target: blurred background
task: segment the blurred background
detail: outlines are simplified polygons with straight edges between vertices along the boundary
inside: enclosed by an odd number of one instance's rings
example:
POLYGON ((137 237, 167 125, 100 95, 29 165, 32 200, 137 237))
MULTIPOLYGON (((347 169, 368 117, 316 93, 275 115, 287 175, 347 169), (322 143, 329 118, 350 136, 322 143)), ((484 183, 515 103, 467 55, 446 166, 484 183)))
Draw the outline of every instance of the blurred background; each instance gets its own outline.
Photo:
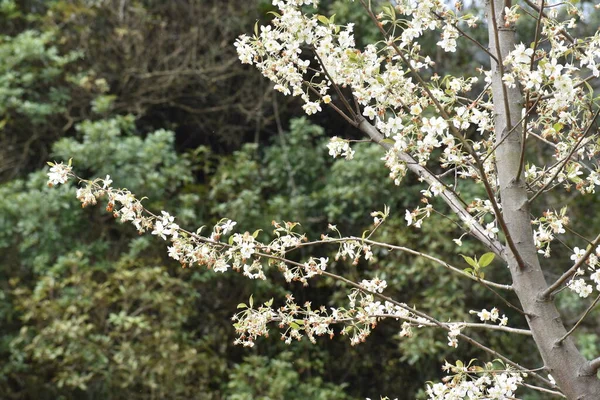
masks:
MULTIPOLYGON (((238 221, 238 231, 263 229, 266 240, 272 220, 298 221, 310 238, 318 238, 331 222, 347 235, 359 235, 373 223, 369 213, 389 205, 393 215, 379 231, 375 239, 421 250, 467 268, 460 254, 480 255, 485 251, 468 239, 460 249, 449 239, 461 236, 453 221, 435 214, 418 230, 406 227, 404 211, 418 206, 423 186, 409 176, 401 187, 394 186, 380 160, 384 153, 374 145, 358 142, 354 161, 333 160, 325 147, 331 136, 361 139, 360 134, 329 110, 307 119, 296 99, 273 92, 271 83, 238 61, 233 44, 238 35, 252 31, 255 22, 268 23, 270 2, 241 0, 0 0, 0 399, 264 399, 379 399, 380 394, 401 399, 424 398, 425 381, 440 379, 443 360, 491 359, 461 342, 458 350, 448 347, 444 331, 418 329, 413 338, 399 338, 400 322, 382 321, 365 343, 353 348, 346 337, 320 338, 315 346, 306 341, 284 345, 275 328, 253 348, 235 347, 230 317, 253 292, 255 301, 283 302, 287 292, 314 305, 345 305, 349 289, 327 279, 314 279, 309 287, 287 284, 277 271, 269 271, 267 281, 251 281, 234 273, 217 274, 199 267, 184 269, 166 256, 166 244, 155 237, 138 235, 132 226, 119 224, 100 206, 83 209, 75 198, 76 182, 50 189, 46 185, 46 161, 72 159, 77 173, 85 178, 111 176, 115 185, 147 197, 146 206, 155 211, 164 209, 177 216, 179 225, 190 229, 213 224, 224 216, 238 221)), ((357 281, 376 276, 388 280, 387 294, 444 320, 474 320, 469 311, 497 305, 515 327, 525 327, 525 321, 501 304, 487 290, 414 256, 377 250, 370 265, 335 262, 331 267, 339 274, 357 281)), ((466 41, 451 57, 436 48, 434 36, 424 38, 440 76, 487 66, 487 59, 466 41)), ((323 0, 319 12, 356 23, 358 44, 378 41, 377 32, 355 1, 323 0)), ((499 333, 474 332, 474 337, 530 367, 542 366, 529 341, 499 333)), ((597 312, 577 334, 581 347, 590 355, 598 352, 597 312)), ((567 323, 575 319, 587 306, 566 292, 560 299, 567 323)), ((485 277, 510 284, 506 268, 493 264, 485 277)), ((597 206, 592 201, 571 210, 572 219, 583 215, 597 222, 585 209, 597 206)), ((483 196, 476 187, 463 186, 465 197, 483 196)), ((336 247, 315 249, 319 256, 333 256, 336 247)), ((569 204, 571 197, 548 199, 551 204, 569 204)), ((555 251, 559 260, 568 260, 568 252, 555 251)), ((557 275, 565 263, 548 266, 557 275)), ((485 42, 485 28, 474 32, 485 42)), ((309 254, 297 252, 300 260, 309 254)))

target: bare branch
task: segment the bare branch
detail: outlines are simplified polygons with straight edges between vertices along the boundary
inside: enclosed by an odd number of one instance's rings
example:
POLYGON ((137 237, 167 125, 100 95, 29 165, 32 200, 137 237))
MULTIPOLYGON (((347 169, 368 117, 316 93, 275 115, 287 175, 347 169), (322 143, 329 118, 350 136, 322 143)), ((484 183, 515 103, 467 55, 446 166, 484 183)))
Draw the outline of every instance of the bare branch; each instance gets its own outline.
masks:
POLYGON ((594 301, 586 310, 576 323, 564 336, 560 338, 557 342, 559 345, 570 335, 576 330, 585 318, 591 311, 600 300, 600 295, 598 295, 594 301))
POLYGON ((523 386, 528 388, 534 390, 554 395, 559 397, 566 398, 566 397, 563 393, 556 391, 537 386, 532 385, 524 383, 522 383, 523 386))

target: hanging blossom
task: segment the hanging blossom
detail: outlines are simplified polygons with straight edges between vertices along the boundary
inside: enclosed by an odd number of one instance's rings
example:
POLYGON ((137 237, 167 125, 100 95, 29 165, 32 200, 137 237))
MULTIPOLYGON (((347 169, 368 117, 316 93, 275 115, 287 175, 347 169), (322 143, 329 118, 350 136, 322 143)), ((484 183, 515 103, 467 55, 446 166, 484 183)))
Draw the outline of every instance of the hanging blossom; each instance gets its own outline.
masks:
POLYGON ((354 156, 355 152, 350 146, 348 141, 334 136, 330 140, 327 146, 329 150, 329 154, 334 158, 339 156, 343 157, 347 160, 352 160, 354 156))

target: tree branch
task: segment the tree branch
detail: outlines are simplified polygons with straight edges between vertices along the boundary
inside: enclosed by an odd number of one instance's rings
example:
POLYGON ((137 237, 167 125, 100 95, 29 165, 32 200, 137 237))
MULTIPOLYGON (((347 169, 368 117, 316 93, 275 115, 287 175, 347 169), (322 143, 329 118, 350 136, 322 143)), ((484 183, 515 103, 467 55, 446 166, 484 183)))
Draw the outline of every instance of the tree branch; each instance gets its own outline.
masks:
POLYGON ((593 376, 591 375, 596 375, 597 371, 600 370, 600 357, 599 357, 590 361, 582 368, 582 372, 586 375, 593 376))
POLYGON ((350 237, 331 239, 301 243, 296 248, 304 247, 316 244, 338 243, 342 243, 350 240, 368 244, 378 247, 387 248, 391 250, 397 250, 418 256, 432 261, 458 274, 485 285, 499 289, 511 291, 513 290, 512 286, 498 283, 479 278, 467 273, 460 269, 438 258, 425 253, 414 250, 409 248, 376 241, 369 239, 367 239, 351 236, 350 237))
MULTIPOLYGON (((556 391, 537 386, 532 385, 524 383, 522 383, 523 386, 528 388, 534 390, 550 394, 564 398, 566 398, 566 397, 563 393, 556 391)), ((551 385, 554 386, 556 385, 551 385)))
POLYGON ((572 148, 560 167, 558 167, 556 171, 550 180, 541 188, 528 200, 529 204, 530 204, 549 187, 551 183, 558 175, 570 160, 573 155, 583 140, 587 135, 590 131, 595 121, 600 113, 600 107, 594 115, 588 126, 577 142, 572 148))
MULTIPOLYGON (((521 152, 519 163, 519 169, 516 175, 516 179, 519 180, 521 177, 525 163, 525 155, 526 147, 527 131, 528 117, 529 113, 525 113, 527 114, 523 117, 523 132, 521 152)), ((534 51, 531 56, 530 63, 530 72, 533 72, 534 66, 535 57, 535 53, 539 44, 540 37, 540 28, 542 16, 544 5, 544 0, 540 0, 540 9, 537 22, 536 23, 534 45, 533 49, 534 51)), ((526 95, 525 106, 526 108, 529 104, 530 94, 531 90, 528 90, 526 95)))
MULTIPOLYGON (((506 238, 507 243, 520 268, 524 269, 526 266, 515 244, 498 205, 492 189, 487 179, 484 167, 474 150, 466 139, 452 123, 448 123, 449 129, 456 138, 460 140, 462 145, 473 158, 481 176, 481 180, 485 188, 488 197, 492 205, 497 220, 506 238)), ((450 121, 450 117, 444 108, 433 94, 421 76, 407 59, 392 39, 390 45, 417 80, 444 120, 450 121)), ((379 29, 382 35, 386 38, 386 33, 374 14, 368 7, 364 0, 359 0, 368 13, 370 17, 379 29)), ((506 100, 504 105, 508 106, 508 101, 506 100)), ((504 85, 502 90, 506 91, 504 85)))
POLYGON ((542 293, 541 292, 540 298, 544 300, 549 299, 554 291, 558 289, 561 285, 573 275, 588 258, 595 249, 595 248, 600 242, 600 233, 589 247, 581 258, 566 272, 557 280, 551 285, 542 293))
MULTIPOLYGON (((484 244, 490 250, 500 257, 505 261, 505 248, 500 242, 487 236, 484 229, 468 212, 463 206, 461 200, 453 193, 449 190, 444 190, 439 195, 468 227, 470 227, 470 233, 484 244)), ((398 158, 404 162, 410 170, 429 184, 441 183, 434 174, 431 173, 408 154, 403 152, 398 152, 398 158)), ((383 142, 384 138, 382 134, 371 124, 363 117, 358 126, 361 131, 365 133, 375 142, 379 144, 387 150, 391 149, 393 145, 383 142)))
POLYGON ((562 337, 557 341, 558 346, 559 345, 571 334, 577 329, 584 319, 591 311, 600 300, 600 295, 598 295, 594 301, 586 310, 573 327, 562 337))

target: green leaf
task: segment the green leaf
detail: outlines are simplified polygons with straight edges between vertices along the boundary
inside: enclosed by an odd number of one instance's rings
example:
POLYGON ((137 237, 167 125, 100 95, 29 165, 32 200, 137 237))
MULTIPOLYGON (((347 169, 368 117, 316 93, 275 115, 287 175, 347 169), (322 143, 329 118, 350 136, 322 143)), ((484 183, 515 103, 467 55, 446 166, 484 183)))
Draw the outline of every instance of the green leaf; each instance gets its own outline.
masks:
POLYGON ((326 17, 322 15, 318 15, 317 17, 318 21, 326 25, 329 25, 330 23, 329 19, 326 17))
POLYGON ((264 306, 271 307, 273 303, 273 298, 270 299, 270 300, 264 303, 266 305, 264 306))
POLYGON ((472 258, 468 256, 462 255, 461 253, 461 255, 464 259, 470 266, 474 268, 478 268, 479 266, 476 261, 472 258))
POLYGON ((495 254, 491 252, 489 252, 484 254, 479 258, 479 262, 478 262, 480 267, 483 268, 487 266, 494 260, 495 256, 495 254))
POLYGON ((563 129, 564 125, 561 123, 555 123, 553 126, 553 128, 557 133, 561 131, 563 129))
POLYGON ((237 309, 246 308, 247 308, 247 305, 244 303, 240 303, 237 305, 237 309))
POLYGON ((253 295, 250 295, 249 302, 249 307, 252 308, 253 306, 253 295))
POLYGON ((256 238, 258 235, 262 230, 263 229, 256 229, 258 230, 254 231, 253 235, 252 233, 253 238, 256 238))

